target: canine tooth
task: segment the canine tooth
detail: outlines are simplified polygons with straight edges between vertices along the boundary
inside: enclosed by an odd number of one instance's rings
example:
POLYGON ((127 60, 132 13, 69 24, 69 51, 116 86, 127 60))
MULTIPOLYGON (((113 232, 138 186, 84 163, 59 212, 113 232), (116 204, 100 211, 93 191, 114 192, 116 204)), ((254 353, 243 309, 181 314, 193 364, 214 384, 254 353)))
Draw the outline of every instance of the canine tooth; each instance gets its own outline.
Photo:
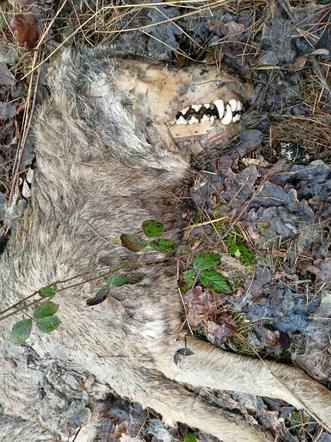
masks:
POLYGON ((224 113, 224 104, 223 100, 215 100, 214 103, 217 108, 219 114, 219 118, 222 118, 224 113))
POLYGON ((210 104, 208 103, 203 105, 205 106, 204 107, 207 109, 211 108, 210 107, 210 104))
POLYGON ((241 117, 241 115, 240 114, 236 114, 233 118, 233 120, 231 121, 235 122, 239 121, 241 117))
POLYGON ((202 123, 205 122, 209 122, 210 120, 210 118, 206 115, 204 115, 201 120, 200 122, 202 123))
POLYGON ((232 112, 231 107, 228 103, 226 106, 226 110, 224 118, 221 121, 221 122, 223 125, 227 125, 231 123, 232 119, 232 112))
POLYGON ((189 107, 186 107, 181 110, 182 115, 185 115, 186 113, 189 109, 189 107))
POLYGON ((176 120, 176 124, 179 125, 186 125, 187 123, 187 122, 183 116, 181 116, 176 120))
POLYGON ((233 113, 234 112, 237 110, 237 100, 233 99, 230 99, 229 102, 229 104, 233 113))
POLYGON ((197 112, 199 111, 199 109, 203 106, 201 105, 194 105, 190 106, 197 112))
POLYGON ((196 117, 192 116, 188 123, 189 124, 199 123, 199 121, 196 117))
POLYGON ((237 104, 237 111, 241 111, 243 109, 243 105, 242 104, 238 99, 237 104))

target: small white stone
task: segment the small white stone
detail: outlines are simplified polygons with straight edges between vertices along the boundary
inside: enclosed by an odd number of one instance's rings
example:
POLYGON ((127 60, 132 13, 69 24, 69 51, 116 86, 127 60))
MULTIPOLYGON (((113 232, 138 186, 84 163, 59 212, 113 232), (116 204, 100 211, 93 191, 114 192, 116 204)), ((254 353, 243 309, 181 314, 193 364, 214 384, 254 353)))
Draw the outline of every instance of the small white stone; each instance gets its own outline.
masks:
POLYGON ((239 121, 241 117, 241 115, 240 114, 236 114, 233 118, 233 120, 231 121, 235 122, 239 121))
POLYGON ((199 111, 202 106, 203 105, 193 105, 191 106, 197 113, 199 111))
POLYGON ((226 106, 226 110, 224 118, 221 121, 221 122, 223 125, 227 125, 231 123, 232 121, 232 112, 231 107, 228 103, 226 106))
POLYGON ((215 100, 214 103, 217 108, 219 114, 219 118, 222 118, 224 114, 224 104, 223 100, 215 100))
POLYGON ((202 123, 206 122, 209 122, 210 120, 210 118, 206 115, 204 115, 201 120, 200 122, 202 123))
POLYGON ((31 196, 31 191, 27 182, 25 180, 23 183, 22 194, 22 196, 27 199, 31 198, 32 194, 31 196))
POLYGON ((186 113, 189 109, 189 107, 186 107, 181 110, 182 115, 185 115, 186 113))
POLYGON ((31 168, 29 168, 26 174, 26 181, 30 184, 32 183, 34 175, 34 170, 31 168))
POLYGON ((189 124, 199 123, 199 121, 196 117, 192 116, 188 123, 189 124))
POLYGON ((179 125, 186 125, 187 123, 187 122, 183 116, 181 116, 176 120, 176 124, 179 125))
POLYGON ((237 100, 233 99, 230 99, 229 102, 229 104, 233 113, 234 112, 237 110, 237 100))

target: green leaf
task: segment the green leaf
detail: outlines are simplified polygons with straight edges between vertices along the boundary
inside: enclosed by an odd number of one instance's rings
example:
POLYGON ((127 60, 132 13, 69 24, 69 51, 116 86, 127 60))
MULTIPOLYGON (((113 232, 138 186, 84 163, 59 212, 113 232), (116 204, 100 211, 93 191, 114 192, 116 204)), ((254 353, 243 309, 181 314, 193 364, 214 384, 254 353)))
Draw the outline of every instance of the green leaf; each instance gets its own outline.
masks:
POLYGON ((43 286, 40 290, 39 288, 39 295, 42 297, 47 297, 51 298, 52 297, 57 293, 58 289, 57 285, 55 283, 48 286, 44 287, 43 286))
POLYGON ((54 315, 58 310, 59 307, 60 306, 52 302, 46 302, 41 304, 34 310, 34 315, 33 313, 34 318, 41 318, 54 315))
POLYGON ((213 270, 207 270, 202 272, 201 272, 199 277, 200 279, 201 284, 206 287, 210 288, 218 292, 232 293, 232 289, 225 277, 218 272, 213 270))
POLYGON ((32 319, 27 319, 16 322, 12 328, 10 337, 12 342, 15 344, 20 345, 24 343, 27 340, 31 333, 32 327, 32 319))
POLYGON ((183 442, 198 442, 198 440, 193 433, 189 433, 184 437, 183 442))
POLYGON ((164 230, 165 229, 163 224, 154 220, 147 220, 142 224, 142 228, 144 232, 147 237, 152 238, 159 236, 164 230))
POLYGON ((255 253, 244 244, 231 243, 228 247, 229 251, 230 254, 240 260, 241 263, 245 265, 253 265, 255 262, 255 253))
POLYGON ((42 332, 49 333, 53 331, 57 328, 58 328, 61 323, 60 319, 56 316, 49 316, 38 319, 37 319, 36 323, 38 327, 42 332))
POLYGON ((175 244, 173 240, 169 239, 160 239, 158 240, 150 241, 149 246, 155 250, 166 253, 171 252, 174 250, 175 246, 175 244))
POLYGON ((121 242, 122 246, 133 252, 139 252, 139 251, 144 249, 148 244, 148 243, 137 235, 129 234, 122 234, 120 237, 121 242))
POLYGON ((220 254, 209 252, 202 252, 197 255, 194 260, 193 265, 193 266, 195 270, 200 272, 204 270, 208 270, 216 268, 215 267, 219 262, 221 258, 220 254))
POLYGON ((108 277, 107 279, 107 283, 115 287, 119 287, 126 284, 133 284, 140 281, 142 279, 142 275, 132 273, 130 274, 114 274, 108 277))
POLYGON ((188 290, 193 284, 196 276, 194 269, 189 269, 183 272, 183 277, 184 283, 188 290))

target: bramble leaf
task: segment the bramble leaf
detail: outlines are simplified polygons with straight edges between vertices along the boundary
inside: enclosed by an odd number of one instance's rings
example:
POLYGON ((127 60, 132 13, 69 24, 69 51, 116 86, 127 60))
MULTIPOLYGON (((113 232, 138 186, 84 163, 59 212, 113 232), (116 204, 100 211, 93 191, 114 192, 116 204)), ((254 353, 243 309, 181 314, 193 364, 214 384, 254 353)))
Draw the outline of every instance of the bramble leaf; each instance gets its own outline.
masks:
POLYGON ((121 242, 122 246, 133 252, 138 252, 144 249, 148 244, 148 243, 137 235, 131 234, 122 234, 120 237, 121 242))
POLYGON ((173 240, 169 239, 160 239, 158 240, 150 241, 149 246, 155 250, 166 253, 171 252, 174 250, 175 246, 175 244, 173 240))
POLYGON ((203 286, 210 288, 218 292, 232 293, 232 289, 230 285, 224 276, 218 272, 213 270, 207 270, 200 273, 200 281, 203 286))
POLYGON ((192 287, 193 284, 196 276, 195 270, 191 268, 183 272, 182 276, 183 278, 183 285, 182 290, 186 290, 185 291, 192 287))
POLYGON ((35 309, 35 310, 33 314, 34 318, 41 318, 51 316, 55 314, 58 311, 59 307, 60 306, 52 302, 46 302, 41 304, 35 309))
POLYGON ((152 238, 159 236, 164 230, 165 229, 163 224, 154 220, 147 220, 142 224, 142 228, 146 236, 152 238))
POLYGON ((193 266, 195 270, 200 272, 204 270, 210 270, 215 268, 215 267, 219 262, 221 258, 219 254, 211 252, 202 252, 197 255, 194 260, 193 265, 193 266))
POLYGON ((23 344, 29 337, 31 333, 32 327, 32 319, 26 319, 17 322, 13 325, 10 338, 13 343, 19 345, 23 344))
POLYGON ((55 315, 56 316, 49 316, 41 318, 36 321, 37 326, 42 332, 49 333, 53 331, 57 328, 58 328, 61 323, 60 319, 55 315))
POLYGON ((55 283, 41 288, 39 290, 39 295, 42 297, 46 297, 50 298, 54 296, 57 293, 58 289, 57 285, 55 283))

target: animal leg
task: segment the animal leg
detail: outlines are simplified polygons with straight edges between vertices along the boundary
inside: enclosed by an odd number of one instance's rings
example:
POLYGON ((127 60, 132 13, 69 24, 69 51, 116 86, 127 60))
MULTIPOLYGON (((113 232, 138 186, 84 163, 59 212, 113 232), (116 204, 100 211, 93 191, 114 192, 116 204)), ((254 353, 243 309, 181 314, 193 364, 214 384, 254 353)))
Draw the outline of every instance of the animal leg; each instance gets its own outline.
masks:
MULTIPOLYGON (((197 428, 218 438, 225 442, 241 441, 244 442, 260 442, 269 440, 266 434, 255 430, 253 426, 247 424, 240 419, 235 418, 231 415, 227 416, 227 412, 216 407, 210 404, 197 395, 188 391, 185 387, 167 379, 158 373, 154 375, 147 373, 148 379, 148 383, 143 382, 140 378, 140 383, 144 385, 144 390, 136 391, 133 398, 138 401, 145 407, 150 407, 161 414, 166 422, 171 426, 177 421, 184 423, 193 428, 197 428)), ((137 373, 137 378, 139 377, 139 373, 137 373)))
POLYGON ((313 416, 326 425, 331 426, 331 394, 326 388, 310 378, 297 368, 274 362, 260 360, 223 351, 207 343, 190 336, 187 340, 187 346, 194 354, 182 358, 176 367, 173 361, 173 354, 164 364, 164 356, 159 368, 167 377, 181 383, 189 384, 195 387, 206 387, 223 390, 228 390, 269 397, 282 399, 299 409, 304 408, 313 416))

